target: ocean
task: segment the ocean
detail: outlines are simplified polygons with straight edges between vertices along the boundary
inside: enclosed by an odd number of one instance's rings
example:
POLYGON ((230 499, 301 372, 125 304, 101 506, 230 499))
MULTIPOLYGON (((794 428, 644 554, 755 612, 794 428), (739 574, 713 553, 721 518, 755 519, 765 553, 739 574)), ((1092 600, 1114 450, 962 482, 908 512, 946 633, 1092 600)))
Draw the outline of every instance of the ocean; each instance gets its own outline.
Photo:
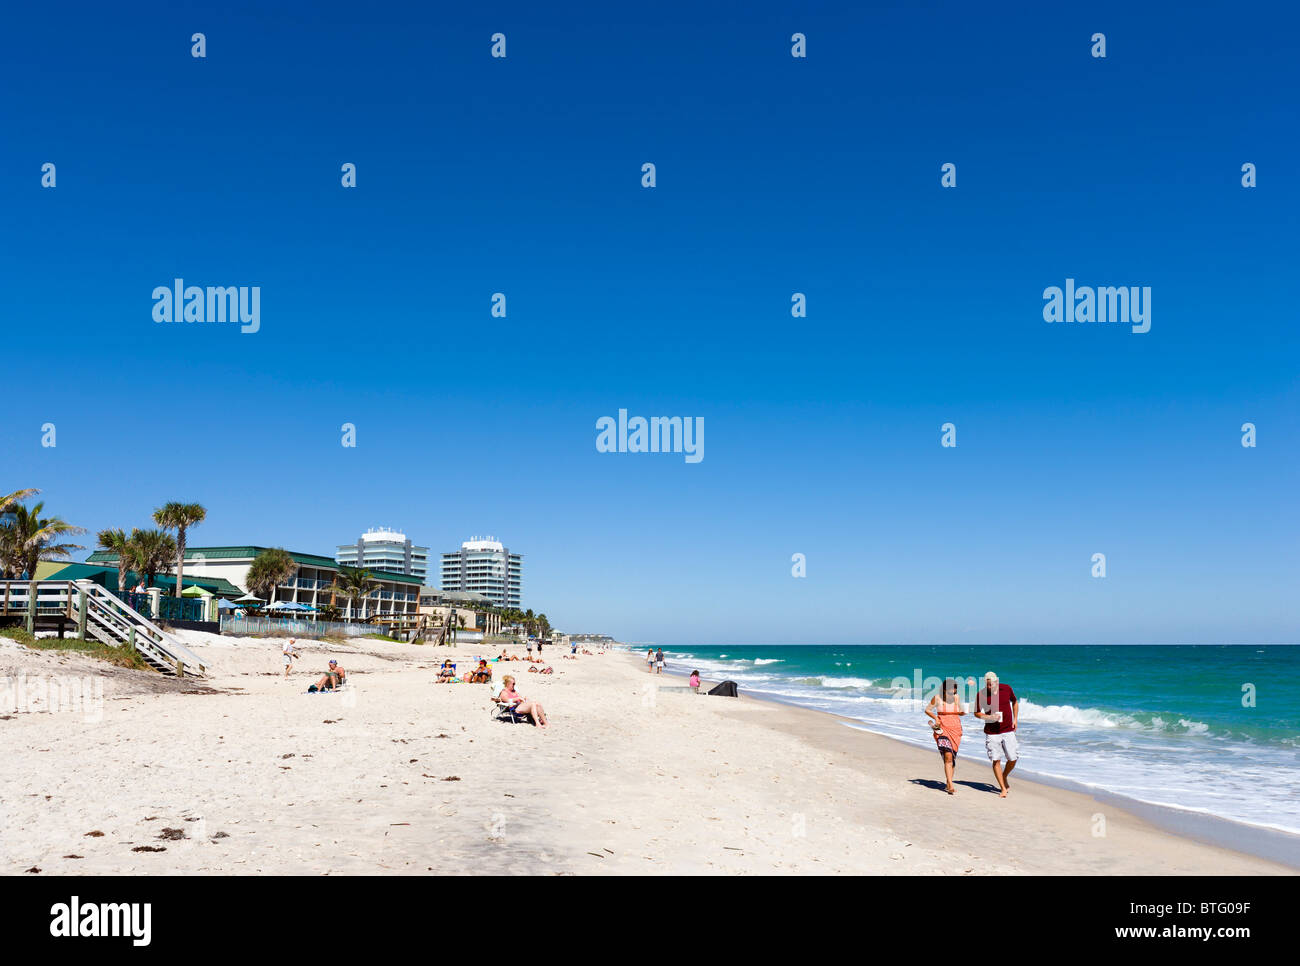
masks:
MULTIPOLYGON (((1121 795, 1147 803, 1200 813, 1300 835, 1300 697, 1294 689, 1300 677, 1300 645, 1058 646, 982 645, 806 645, 664 648, 668 671, 685 674, 696 668, 706 680, 734 679, 744 693, 834 713, 858 721, 863 729, 934 749, 918 695, 927 701, 943 677, 981 680, 990 669, 1013 688, 1020 702, 1021 773, 1121 795)), ((981 763, 980 772, 959 768, 959 778, 983 778, 988 764, 978 721, 966 716, 959 759, 981 763)), ((942 780, 942 768, 936 751, 933 777, 942 780)))

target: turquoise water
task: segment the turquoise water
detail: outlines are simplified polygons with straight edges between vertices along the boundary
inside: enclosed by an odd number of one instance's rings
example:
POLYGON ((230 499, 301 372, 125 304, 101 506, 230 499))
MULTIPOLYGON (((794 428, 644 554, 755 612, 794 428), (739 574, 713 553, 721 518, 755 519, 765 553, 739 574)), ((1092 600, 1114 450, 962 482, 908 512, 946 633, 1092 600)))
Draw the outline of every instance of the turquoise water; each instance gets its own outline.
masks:
MULTIPOLYGON (((1300 707, 1295 684, 1300 675, 1300 645, 1182 646, 942 646, 798 646, 695 647, 664 652, 670 671, 700 670, 706 680, 733 679, 747 692, 857 719, 870 730, 932 748, 934 744, 920 708, 944 677, 979 680, 991 669, 1013 688, 1020 702, 1021 769, 1042 776, 1059 778, 1143 800, 1300 834, 1300 707)), ((986 764, 981 729, 967 717, 960 757, 986 764)))

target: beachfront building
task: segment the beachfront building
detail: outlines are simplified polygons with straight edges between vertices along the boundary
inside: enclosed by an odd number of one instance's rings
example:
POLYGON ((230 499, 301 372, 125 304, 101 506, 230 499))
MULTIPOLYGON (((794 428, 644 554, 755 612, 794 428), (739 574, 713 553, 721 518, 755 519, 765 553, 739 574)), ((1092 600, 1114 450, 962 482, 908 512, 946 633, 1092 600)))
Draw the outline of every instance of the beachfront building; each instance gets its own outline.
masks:
POLYGON ((463 619, 466 630, 476 630, 488 634, 498 634, 501 629, 501 616, 490 609, 495 606, 495 602, 481 594, 476 593, 440 590, 425 586, 420 592, 419 603, 419 613, 428 626, 443 626, 455 618, 458 624, 463 619))
POLYGON ((422 581, 427 577, 429 548, 414 545, 404 533, 384 528, 378 528, 364 532, 354 544, 337 546, 336 562, 343 565, 419 577, 422 581))
MULTIPOLYGON (((340 565, 330 557, 291 551, 286 551, 297 565, 296 573, 276 588, 267 604, 278 601, 298 603, 317 609, 334 604, 348 620, 391 617, 401 620, 414 620, 418 615, 421 578, 406 574, 370 571, 377 587, 365 601, 354 608, 353 603, 332 591, 340 565)), ((223 547, 187 547, 185 557, 184 575, 186 579, 207 577, 222 578, 245 593, 249 590, 246 573, 257 555, 267 548, 255 546, 227 546, 223 547)), ((116 556, 106 551, 97 551, 88 558, 87 563, 115 565, 116 556)))
POLYGON ((445 591, 482 594, 498 606, 517 608, 521 607, 522 559, 520 554, 512 553, 493 537, 477 538, 462 542, 460 550, 441 554, 441 589, 445 591))

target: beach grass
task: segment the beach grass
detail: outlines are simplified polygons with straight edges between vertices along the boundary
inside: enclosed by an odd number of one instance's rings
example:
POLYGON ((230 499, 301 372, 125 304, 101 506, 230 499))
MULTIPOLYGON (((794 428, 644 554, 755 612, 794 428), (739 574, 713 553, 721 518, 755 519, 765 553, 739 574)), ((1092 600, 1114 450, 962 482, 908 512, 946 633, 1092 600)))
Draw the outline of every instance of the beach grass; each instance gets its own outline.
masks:
POLYGON ((40 650, 73 652, 105 661, 120 667, 142 670, 153 670, 138 653, 125 647, 112 647, 98 641, 72 638, 38 638, 22 628, 0 628, 0 636, 8 638, 28 647, 40 650))

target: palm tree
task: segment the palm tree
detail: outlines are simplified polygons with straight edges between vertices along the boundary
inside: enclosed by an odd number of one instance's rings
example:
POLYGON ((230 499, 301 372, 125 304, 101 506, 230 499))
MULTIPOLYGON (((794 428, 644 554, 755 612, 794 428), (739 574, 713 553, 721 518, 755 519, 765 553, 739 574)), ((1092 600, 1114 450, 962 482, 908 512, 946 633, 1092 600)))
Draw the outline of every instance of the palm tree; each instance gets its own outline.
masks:
POLYGON ((158 574, 168 572, 176 552, 176 542, 165 530, 134 528, 129 543, 129 551, 132 567, 140 577, 144 579, 146 588, 152 587, 158 574))
POLYGON ((536 619, 539 627, 541 637, 545 639, 550 636, 551 626, 548 619, 544 613, 539 613, 536 619))
POLYGON ((38 488, 25 488, 0 496, 0 580, 9 577, 11 570, 17 568, 20 554, 19 549, 13 541, 15 537, 14 532, 5 530, 4 526, 13 522, 13 512, 21 501, 39 492, 38 488))
POLYGON ((116 555, 116 560, 118 576, 118 595, 125 595, 128 590, 126 576, 131 563, 132 549, 131 540, 121 528, 100 530, 97 535, 98 547, 116 555))
POLYGON ((361 568, 354 568, 341 565, 335 577, 334 586, 339 594, 350 601, 350 615, 353 621, 359 620, 358 608, 363 608, 365 601, 378 585, 370 572, 361 568))
POLYGON ((249 568, 245 581, 250 591, 269 600, 273 597, 276 587, 288 581, 297 571, 298 564, 283 548, 272 548, 261 552, 253 561, 249 568))
POLYGON ((182 594, 183 563, 186 546, 188 528, 203 522, 206 517, 206 509, 198 503, 169 502, 154 510, 153 519, 161 528, 177 531, 176 544, 176 573, 175 596, 179 598, 182 594))
POLYGON ((55 542, 61 537, 87 532, 83 528, 72 525, 57 517, 42 518, 43 501, 28 508, 11 500, 15 498, 11 495, 5 498, 11 501, 5 511, 9 521, 0 526, 0 568, 6 578, 18 579, 26 572, 28 579, 35 579, 37 564, 43 560, 67 558, 72 550, 85 549, 79 545, 55 542))
POLYGON ((6 495, 0 495, 0 514, 10 512, 15 505, 31 496, 40 492, 38 488, 27 488, 18 490, 6 495))

